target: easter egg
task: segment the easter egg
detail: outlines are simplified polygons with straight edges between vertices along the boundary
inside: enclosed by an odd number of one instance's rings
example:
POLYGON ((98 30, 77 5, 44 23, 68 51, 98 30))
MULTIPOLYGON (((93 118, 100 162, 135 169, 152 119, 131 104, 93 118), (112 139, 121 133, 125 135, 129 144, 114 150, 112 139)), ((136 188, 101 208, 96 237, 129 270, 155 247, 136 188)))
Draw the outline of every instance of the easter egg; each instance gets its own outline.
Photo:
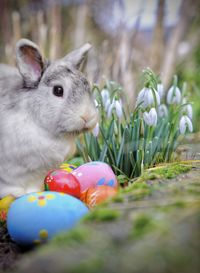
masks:
POLYGON ((7 217, 7 213, 9 208, 11 204, 15 199, 13 196, 9 195, 8 195, 4 197, 0 200, 0 222, 5 222, 7 217))
POLYGON ((77 168, 76 167, 75 165, 70 164, 63 162, 65 163, 63 163, 60 165, 60 169, 62 169, 70 173, 77 168))
POLYGON ((79 182, 74 175, 71 174, 64 170, 57 169, 50 172, 49 172, 45 178, 44 182, 45 186, 45 190, 52 191, 62 192, 74 196, 78 198, 80 198, 80 184, 79 182))
POLYGON ((107 200, 107 199, 112 197, 116 195, 117 193, 117 189, 113 187, 102 185, 103 186, 98 186, 91 188, 90 188, 80 197, 82 198, 81 200, 85 202, 89 208, 91 208, 107 200))
POLYGON ((109 165, 103 162, 95 161, 81 165, 71 173, 77 178, 77 179, 80 183, 81 191, 81 193, 87 190, 88 188, 103 185, 105 185, 116 188, 118 187, 118 183, 116 177, 114 173, 109 165))
POLYGON ((31 245, 48 241, 50 239, 55 235, 60 232, 69 230, 73 228, 88 211, 88 209, 85 204, 76 198, 66 194, 55 192, 38 192, 25 195, 17 199, 12 203, 8 212, 7 219, 7 225, 8 231, 12 239, 17 243, 21 245, 31 245))

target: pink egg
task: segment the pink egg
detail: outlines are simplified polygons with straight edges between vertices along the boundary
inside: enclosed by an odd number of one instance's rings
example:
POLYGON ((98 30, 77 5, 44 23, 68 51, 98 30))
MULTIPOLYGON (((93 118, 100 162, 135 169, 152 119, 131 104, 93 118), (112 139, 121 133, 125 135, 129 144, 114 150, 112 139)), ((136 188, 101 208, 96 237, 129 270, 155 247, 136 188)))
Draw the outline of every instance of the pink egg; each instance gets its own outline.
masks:
POLYGON ((81 193, 92 187, 103 185, 112 187, 116 188, 118 187, 118 183, 116 177, 114 173, 109 165, 103 162, 98 161, 94 161, 82 165, 73 171, 72 174, 76 177, 80 184, 81 188, 81 193))

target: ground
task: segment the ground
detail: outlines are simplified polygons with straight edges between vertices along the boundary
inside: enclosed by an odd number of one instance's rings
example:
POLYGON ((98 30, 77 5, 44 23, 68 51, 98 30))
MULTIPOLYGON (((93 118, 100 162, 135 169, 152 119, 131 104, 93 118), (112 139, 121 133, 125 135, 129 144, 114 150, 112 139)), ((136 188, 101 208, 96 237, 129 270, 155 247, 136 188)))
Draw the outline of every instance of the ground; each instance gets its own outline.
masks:
POLYGON ((197 160, 161 165, 147 171, 130 186, 124 189, 113 199, 97 208, 86 217, 77 228, 68 233, 57 236, 49 243, 31 250, 21 249, 11 241, 3 228, 1 228, 0 241, 0 269, 6 269, 10 272, 22 273, 29 272, 45 273, 80 272, 116 272, 144 272, 148 273, 167 272, 199 272, 200 264, 199 256, 200 244, 200 162, 196 156, 192 158, 197 160))

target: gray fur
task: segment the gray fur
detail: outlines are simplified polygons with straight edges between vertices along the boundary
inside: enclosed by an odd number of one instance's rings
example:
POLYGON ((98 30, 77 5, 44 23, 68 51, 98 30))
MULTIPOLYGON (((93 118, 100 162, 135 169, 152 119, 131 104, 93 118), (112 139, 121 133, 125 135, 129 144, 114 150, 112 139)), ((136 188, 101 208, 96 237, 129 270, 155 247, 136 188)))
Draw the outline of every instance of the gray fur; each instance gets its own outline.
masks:
POLYGON ((89 129, 93 128, 97 121, 97 113, 88 82, 83 74, 77 70, 90 47, 89 43, 62 58, 50 64, 43 59, 37 46, 32 42, 26 39, 22 39, 17 43, 16 50, 16 57, 18 69, 4 65, 0 65, 0 197, 10 194, 18 196, 31 192, 42 190, 43 186, 43 180, 48 170, 58 167, 65 159, 73 154, 75 150, 75 135, 89 129), (56 97, 52 91, 54 85, 61 85, 64 89, 64 97, 56 97))

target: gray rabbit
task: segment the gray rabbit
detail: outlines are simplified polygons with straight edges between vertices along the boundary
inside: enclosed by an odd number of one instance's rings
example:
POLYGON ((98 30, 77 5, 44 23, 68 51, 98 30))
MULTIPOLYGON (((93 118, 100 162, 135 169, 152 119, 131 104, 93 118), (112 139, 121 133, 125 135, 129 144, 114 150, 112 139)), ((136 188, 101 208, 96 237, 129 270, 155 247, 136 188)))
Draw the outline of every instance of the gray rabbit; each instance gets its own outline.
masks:
POLYGON ((16 45, 16 56, 17 68, 12 67, 5 65, 0 65, 0 198, 10 194, 17 197, 27 193, 39 191, 43 189, 43 181, 45 176, 50 169, 56 168, 67 158, 75 152, 75 138, 77 134, 93 128, 97 122, 98 116, 88 82, 85 77, 79 70, 80 66, 91 46, 88 42, 80 48, 73 51, 61 59, 51 62, 44 60, 37 45, 26 39, 20 39, 16 45))

